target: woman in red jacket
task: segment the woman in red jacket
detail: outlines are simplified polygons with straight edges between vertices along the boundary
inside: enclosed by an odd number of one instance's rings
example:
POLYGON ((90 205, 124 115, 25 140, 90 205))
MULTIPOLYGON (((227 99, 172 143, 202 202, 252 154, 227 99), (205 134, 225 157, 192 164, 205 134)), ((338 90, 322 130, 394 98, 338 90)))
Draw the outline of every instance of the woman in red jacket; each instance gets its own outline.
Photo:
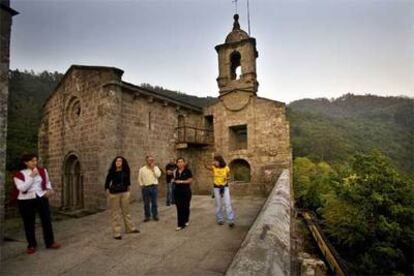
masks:
POLYGON ((28 255, 36 252, 37 243, 35 236, 35 224, 36 212, 38 212, 40 217, 43 230, 43 238, 47 249, 57 249, 61 247, 60 243, 55 242, 53 232, 48 197, 52 190, 51 184, 46 169, 37 167, 37 156, 33 154, 26 154, 21 157, 20 171, 15 174, 14 178, 14 182, 19 192, 17 199, 19 209, 23 220, 26 237, 28 243, 27 250, 28 255))

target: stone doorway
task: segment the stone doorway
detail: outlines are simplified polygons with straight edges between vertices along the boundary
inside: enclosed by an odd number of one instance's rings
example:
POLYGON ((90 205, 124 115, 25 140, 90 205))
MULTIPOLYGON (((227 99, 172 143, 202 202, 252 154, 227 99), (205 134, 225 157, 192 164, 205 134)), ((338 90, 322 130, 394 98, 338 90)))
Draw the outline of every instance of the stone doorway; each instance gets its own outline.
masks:
POLYGON ((81 171, 81 167, 79 159, 77 156, 72 154, 66 158, 64 165, 64 170, 63 191, 62 196, 63 194, 62 203, 63 203, 62 210, 76 210, 84 208, 83 195, 83 179, 81 171))

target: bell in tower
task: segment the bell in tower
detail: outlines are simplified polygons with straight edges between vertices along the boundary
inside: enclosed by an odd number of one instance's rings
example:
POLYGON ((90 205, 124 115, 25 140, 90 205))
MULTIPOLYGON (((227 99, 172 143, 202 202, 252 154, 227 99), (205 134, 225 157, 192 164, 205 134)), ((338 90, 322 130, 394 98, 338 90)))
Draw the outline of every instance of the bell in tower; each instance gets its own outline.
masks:
POLYGON ((217 79, 219 89, 220 97, 233 92, 243 92, 256 95, 258 84, 256 72, 256 58, 258 57, 258 53, 256 49, 256 42, 255 38, 250 37, 246 32, 240 29, 240 25, 238 21, 239 15, 235 13, 234 18, 233 29, 227 36, 224 44, 217 45, 215 48, 218 53, 219 69, 219 75, 217 79))

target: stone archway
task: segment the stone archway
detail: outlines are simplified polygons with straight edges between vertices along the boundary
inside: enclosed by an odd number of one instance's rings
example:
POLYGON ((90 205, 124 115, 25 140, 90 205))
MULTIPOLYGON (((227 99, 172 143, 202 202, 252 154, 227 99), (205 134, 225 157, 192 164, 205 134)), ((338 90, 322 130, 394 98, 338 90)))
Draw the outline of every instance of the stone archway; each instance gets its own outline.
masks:
POLYGON ((249 183, 251 180, 251 170, 250 165, 246 160, 242 159, 233 159, 229 165, 231 173, 231 177, 234 182, 249 183))
POLYGON ((84 208, 83 195, 83 179, 81 171, 81 165, 79 159, 76 155, 72 154, 65 159, 64 165, 64 169, 63 190, 62 206, 64 210, 75 210, 84 208))

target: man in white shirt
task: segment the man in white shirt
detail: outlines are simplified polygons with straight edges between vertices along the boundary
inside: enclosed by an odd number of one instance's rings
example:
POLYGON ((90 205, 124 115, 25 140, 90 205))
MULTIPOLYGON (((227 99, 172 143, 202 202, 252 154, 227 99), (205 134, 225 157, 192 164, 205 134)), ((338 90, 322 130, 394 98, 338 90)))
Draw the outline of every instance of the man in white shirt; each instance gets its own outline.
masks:
POLYGON ((146 165, 142 167, 139 171, 138 182, 142 189, 142 194, 144 205, 144 209, 145 217, 144 222, 148 222, 152 216, 155 221, 159 221, 157 204, 158 188, 158 179, 161 175, 161 171, 158 166, 155 165, 155 158, 151 155, 146 155, 146 165))

